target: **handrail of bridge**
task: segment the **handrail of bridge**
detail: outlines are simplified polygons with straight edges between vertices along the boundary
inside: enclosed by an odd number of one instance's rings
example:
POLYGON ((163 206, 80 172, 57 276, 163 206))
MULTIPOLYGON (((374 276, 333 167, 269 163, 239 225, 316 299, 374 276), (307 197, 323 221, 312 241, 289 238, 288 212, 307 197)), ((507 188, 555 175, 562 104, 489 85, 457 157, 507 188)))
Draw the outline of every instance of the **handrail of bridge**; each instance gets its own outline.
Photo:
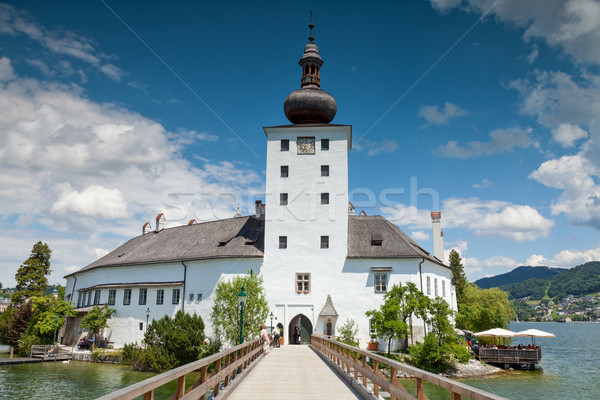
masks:
POLYGON ((210 356, 179 367, 98 398, 97 400, 120 400, 133 399, 142 395, 144 400, 154 399, 154 390, 177 379, 177 390, 170 396, 169 400, 180 399, 204 399, 207 392, 212 389, 215 397, 219 394, 221 382, 226 386, 243 370, 247 368, 262 352, 262 347, 260 339, 255 339, 210 356), (200 378, 186 391, 186 375, 200 369, 200 378), (208 366, 214 363, 215 369, 208 375, 208 366))
POLYGON ((311 335, 311 345, 329 359, 333 364, 337 364, 338 369, 345 373, 359 383, 359 373, 362 377, 362 387, 367 388, 369 379, 372 383, 374 396, 379 398, 379 388, 391 394, 391 400, 402 399, 413 399, 424 400, 428 399, 423 390, 423 382, 425 381, 450 391, 452 395, 452 400, 461 400, 463 395, 472 400, 506 400, 508 399, 464 384, 379 355, 372 352, 345 344, 322 335, 311 335), (398 382, 397 371, 401 371, 415 378, 415 389, 416 397, 411 394, 398 382), (380 373, 383 365, 389 367, 389 378, 380 373), (372 368, 367 361, 367 357, 373 361, 372 368))

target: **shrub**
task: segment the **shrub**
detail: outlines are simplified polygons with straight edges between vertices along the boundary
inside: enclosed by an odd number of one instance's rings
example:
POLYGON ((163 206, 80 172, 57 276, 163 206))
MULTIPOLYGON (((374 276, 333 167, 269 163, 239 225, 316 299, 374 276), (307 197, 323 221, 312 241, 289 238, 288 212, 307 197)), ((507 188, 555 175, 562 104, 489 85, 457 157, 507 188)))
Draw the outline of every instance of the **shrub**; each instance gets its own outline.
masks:
POLYGON ((356 323, 353 319, 347 319, 344 325, 339 328, 339 334, 342 342, 350 344, 349 342, 354 343, 354 339, 357 335, 358 331, 358 327, 356 323))
POLYGON ((412 357, 410 363, 417 367, 428 371, 437 373, 455 367, 457 362, 464 363, 468 362, 470 356, 465 344, 457 341, 450 341, 440 342, 434 333, 429 333, 425 338, 424 343, 419 343, 410 347, 409 351, 412 357))

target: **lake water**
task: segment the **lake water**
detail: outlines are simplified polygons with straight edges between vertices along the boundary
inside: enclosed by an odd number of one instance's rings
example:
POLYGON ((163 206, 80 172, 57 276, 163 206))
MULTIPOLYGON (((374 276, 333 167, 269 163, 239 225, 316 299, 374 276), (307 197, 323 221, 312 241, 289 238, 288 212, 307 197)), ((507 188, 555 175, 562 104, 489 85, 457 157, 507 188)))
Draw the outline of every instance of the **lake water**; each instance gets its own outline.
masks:
MULTIPOLYGON (((600 399, 600 380, 597 375, 600 370, 600 324, 520 323, 513 323, 510 327, 514 332, 532 328, 554 333, 556 338, 536 338, 536 343, 542 347, 542 360, 536 371, 516 371, 494 377, 463 380, 466 384, 515 400, 527 400, 600 399)), ((40 399, 92 399, 148 378, 154 374, 137 372, 123 366, 73 361, 69 363, 42 363, 0 367, 0 399, 40 399)), ((450 394, 446 391, 442 392, 431 387, 426 387, 426 393, 430 399, 450 399, 450 394)), ((165 398, 175 390, 174 386, 163 393, 157 392, 155 398, 165 398)), ((531 338, 516 338, 514 343, 530 344, 531 338)))

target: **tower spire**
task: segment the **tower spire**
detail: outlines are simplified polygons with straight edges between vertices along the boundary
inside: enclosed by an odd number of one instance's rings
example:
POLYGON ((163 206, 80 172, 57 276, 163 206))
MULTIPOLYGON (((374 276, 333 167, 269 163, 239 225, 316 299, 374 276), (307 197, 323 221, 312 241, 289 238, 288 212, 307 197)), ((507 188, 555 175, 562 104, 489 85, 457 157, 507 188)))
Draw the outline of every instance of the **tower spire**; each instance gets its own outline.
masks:
POLYGON ((308 37, 310 43, 313 43, 314 40, 313 33, 312 31, 315 26, 315 25, 312 20, 312 15, 313 13, 311 9, 310 14, 310 22, 308 26, 309 26, 310 30, 310 34, 309 39, 308 37))

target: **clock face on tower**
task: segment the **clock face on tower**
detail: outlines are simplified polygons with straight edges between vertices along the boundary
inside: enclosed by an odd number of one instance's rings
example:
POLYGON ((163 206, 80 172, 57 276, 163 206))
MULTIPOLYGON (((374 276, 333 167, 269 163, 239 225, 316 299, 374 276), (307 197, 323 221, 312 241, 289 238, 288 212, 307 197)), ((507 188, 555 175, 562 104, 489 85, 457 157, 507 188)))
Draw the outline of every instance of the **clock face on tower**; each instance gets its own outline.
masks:
POLYGON ((315 154, 315 137, 298 137, 297 140, 297 154, 315 154))

